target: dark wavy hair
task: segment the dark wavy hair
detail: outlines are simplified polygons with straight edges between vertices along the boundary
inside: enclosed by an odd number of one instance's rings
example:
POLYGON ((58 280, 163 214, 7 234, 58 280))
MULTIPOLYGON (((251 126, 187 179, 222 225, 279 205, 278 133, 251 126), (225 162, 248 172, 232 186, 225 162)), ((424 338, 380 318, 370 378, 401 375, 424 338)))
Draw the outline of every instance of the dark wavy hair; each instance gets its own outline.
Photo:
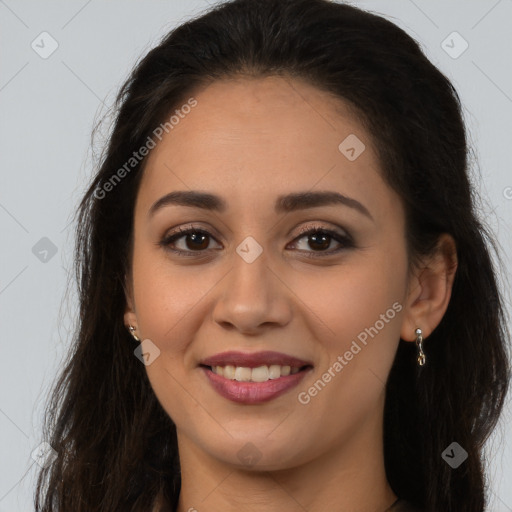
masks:
POLYGON ((485 469, 482 450, 501 413, 511 374, 503 303, 490 250, 499 255, 489 229, 478 219, 475 194, 469 179, 467 138, 458 94, 448 79, 425 57, 416 41, 385 18, 348 5, 321 0, 235 0, 216 5, 172 31, 136 65, 117 97, 114 122, 98 169, 78 208, 75 262, 80 306, 78 322, 66 366, 56 381, 45 415, 44 435, 59 456, 38 474, 35 502, 37 512, 149 511, 161 496, 176 505, 181 484, 175 425, 158 402, 143 367, 133 354, 135 344, 122 322, 126 304, 125 275, 130 275, 134 206, 145 158, 101 198, 98 193, 166 117, 198 88, 219 79, 240 76, 251 77, 278 76, 301 79, 347 102, 372 138, 384 179, 400 196, 406 212, 406 237, 410 261, 432 253, 440 234, 449 233, 456 241, 458 262, 451 299, 442 321, 425 342, 428 360, 424 368, 415 366, 415 345, 401 340, 387 383, 384 417, 384 455, 387 478, 396 495, 429 512, 483 512, 486 501, 485 469), (455 440, 468 452, 469 458, 458 469, 451 469, 440 455, 455 440))

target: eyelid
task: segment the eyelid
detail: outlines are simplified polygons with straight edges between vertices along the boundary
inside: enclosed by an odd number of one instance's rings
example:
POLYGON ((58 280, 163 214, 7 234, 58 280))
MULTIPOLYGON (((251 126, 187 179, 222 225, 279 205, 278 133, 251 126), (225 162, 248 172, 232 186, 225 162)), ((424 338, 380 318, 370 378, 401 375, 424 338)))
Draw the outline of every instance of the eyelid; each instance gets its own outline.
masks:
POLYGON ((222 238, 213 227, 205 227, 199 226, 193 223, 188 223, 190 224, 181 225, 177 227, 169 229, 165 233, 162 237, 162 241, 181 234, 185 235, 191 232, 196 232, 205 234, 216 240, 222 238))
POLYGON ((313 222, 313 223, 302 226, 295 238, 299 237, 306 233, 313 231, 322 231, 334 233, 347 238, 352 238, 347 231, 342 228, 336 227, 330 227, 320 224, 313 222))

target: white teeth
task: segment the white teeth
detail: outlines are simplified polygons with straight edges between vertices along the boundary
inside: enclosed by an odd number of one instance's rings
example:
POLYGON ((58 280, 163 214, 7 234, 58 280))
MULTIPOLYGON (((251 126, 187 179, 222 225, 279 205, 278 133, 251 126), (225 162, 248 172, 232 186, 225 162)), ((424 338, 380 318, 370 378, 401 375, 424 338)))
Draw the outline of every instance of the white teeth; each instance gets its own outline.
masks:
POLYGON ((259 366, 261 367, 254 368, 252 369, 251 376, 251 380, 254 382, 264 382, 268 380, 269 380, 269 368, 266 366, 259 366))
POLYGON ((281 375, 281 367, 278 365, 271 365, 269 368, 269 378, 272 379, 276 379, 280 377, 281 375))
MULTIPOLYGON (((235 367, 231 365, 228 365, 224 367, 223 376, 228 379, 233 380, 235 379, 235 367)), ((218 366, 217 366, 216 368, 223 368, 218 366)))
POLYGON ((246 367, 236 367, 235 372, 235 380, 240 381, 247 382, 251 380, 251 369, 246 367))
POLYGON ((276 379, 283 376, 287 376, 291 374, 295 374, 299 372, 299 368, 296 367, 292 368, 288 365, 283 366, 277 365, 272 365, 268 366, 264 365, 256 368, 241 367, 237 367, 230 365, 223 366, 215 366, 211 368, 213 372, 230 380, 235 380, 243 382, 265 382, 268 380, 276 379))

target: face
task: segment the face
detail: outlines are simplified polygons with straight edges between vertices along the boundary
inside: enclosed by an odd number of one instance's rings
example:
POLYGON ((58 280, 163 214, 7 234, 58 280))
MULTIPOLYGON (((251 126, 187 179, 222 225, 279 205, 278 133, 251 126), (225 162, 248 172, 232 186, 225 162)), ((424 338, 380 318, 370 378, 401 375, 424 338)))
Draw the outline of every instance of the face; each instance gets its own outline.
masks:
POLYGON ((382 179, 378 160, 369 136, 343 102, 301 81, 271 77, 255 79, 243 78, 215 82, 193 95, 197 102, 149 153, 135 206, 133 264, 125 323, 134 325, 152 356, 145 369, 160 403, 176 424, 179 442, 213 460, 241 466, 253 454, 260 469, 287 469, 381 434, 385 383, 399 342, 408 276, 402 203, 397 195, 382 179), (202 200, 170 193, 194 191, 214 196, 202 200))

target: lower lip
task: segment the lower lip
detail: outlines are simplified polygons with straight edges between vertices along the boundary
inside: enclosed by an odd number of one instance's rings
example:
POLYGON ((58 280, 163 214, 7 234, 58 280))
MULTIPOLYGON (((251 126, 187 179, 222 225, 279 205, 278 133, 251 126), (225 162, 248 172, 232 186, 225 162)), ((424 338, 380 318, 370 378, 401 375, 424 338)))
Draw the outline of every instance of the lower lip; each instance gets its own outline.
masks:
POLYGON ((296 373, 263 382, 245 382, 227 379, 213 372, 210 368, 202 367, 202 369, 206 375, 214 389, 222 396, 230 400, 238 403, 252 405, 266 402, 276 398, 299 384, 310 368, 300 371, 296 373))

